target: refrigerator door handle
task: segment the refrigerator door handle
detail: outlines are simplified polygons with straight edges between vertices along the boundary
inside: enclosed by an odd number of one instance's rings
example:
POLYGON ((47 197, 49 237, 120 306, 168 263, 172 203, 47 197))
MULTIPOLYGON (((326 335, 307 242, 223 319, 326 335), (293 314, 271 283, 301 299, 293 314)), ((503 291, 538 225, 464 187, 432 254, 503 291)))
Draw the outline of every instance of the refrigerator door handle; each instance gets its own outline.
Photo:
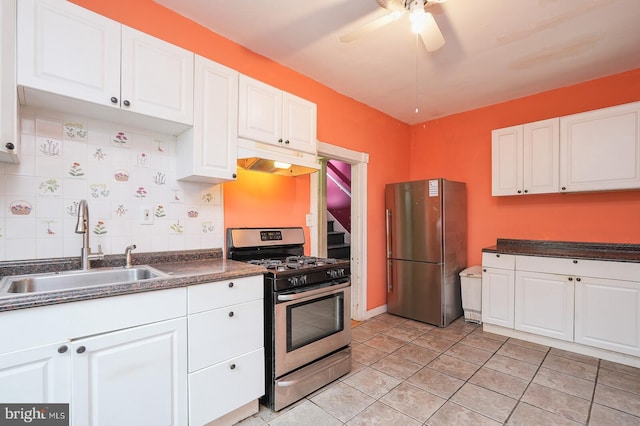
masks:
POLYGON ((391 211, 390 209, 386 209, 385 223, 386 239, 386 244, 387 258, 391 258, 392 256, 391 245, 391 211))
POLYGON ((390 293, 393 291, 393 278, 392 269, 393 265, 392 264, 392 260, 388 259, 390 260, 387 260, 387 269, 386 267, 387 275, 387 292, 390 293))

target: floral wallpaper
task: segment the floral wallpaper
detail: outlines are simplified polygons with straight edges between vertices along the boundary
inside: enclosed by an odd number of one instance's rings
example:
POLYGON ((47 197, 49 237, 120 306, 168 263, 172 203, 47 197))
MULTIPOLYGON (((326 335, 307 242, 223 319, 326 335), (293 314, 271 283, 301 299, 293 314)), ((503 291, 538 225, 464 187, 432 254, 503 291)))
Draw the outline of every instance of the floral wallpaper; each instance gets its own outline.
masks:
POLYGON ((0 163, 0 260, 11 260, 79 256, 82 245, 82 235, 74 233, 80 199, 86 199, 89 207, 91 249, 95 252, 100 247, 105 254, 122 254, 128 244, 137 244, 137 252, 194 249, 222 247, 224 242, 222 192, 220 185, 176 181, 175 176, 175 137, 88 118, 41 109, 23 108, 21 114, 20 164, 0 163))

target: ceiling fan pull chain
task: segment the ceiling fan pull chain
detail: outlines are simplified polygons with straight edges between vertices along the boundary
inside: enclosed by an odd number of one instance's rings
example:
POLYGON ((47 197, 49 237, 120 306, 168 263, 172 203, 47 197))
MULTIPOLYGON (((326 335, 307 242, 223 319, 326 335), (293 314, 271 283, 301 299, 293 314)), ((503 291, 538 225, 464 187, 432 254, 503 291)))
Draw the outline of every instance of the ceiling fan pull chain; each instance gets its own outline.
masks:
POLYGON ((418 93, 419 91, 419 83, 418 85, 419 79, 418 59, 419 43, 419 36, 420 35, 416 34, 416 39, 415 60, 415 72, 416 76, 415 89, 416 90, 415 95, 415 113, 417 114, 419 111, 418 103, 419 97, 418 93))

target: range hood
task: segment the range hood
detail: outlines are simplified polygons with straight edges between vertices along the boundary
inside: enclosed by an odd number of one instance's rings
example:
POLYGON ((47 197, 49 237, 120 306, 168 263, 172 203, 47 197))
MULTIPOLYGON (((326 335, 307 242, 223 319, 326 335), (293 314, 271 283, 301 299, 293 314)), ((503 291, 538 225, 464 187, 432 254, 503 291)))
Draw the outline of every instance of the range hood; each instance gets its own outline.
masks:
POLYGON ((298 176, 316 172, 320 169, 320 165, 317 156, 307 153, 269 145, 262 143, 244 139, 238 139, 237 166, 242 169, 267 173, 285 176, 298 176))

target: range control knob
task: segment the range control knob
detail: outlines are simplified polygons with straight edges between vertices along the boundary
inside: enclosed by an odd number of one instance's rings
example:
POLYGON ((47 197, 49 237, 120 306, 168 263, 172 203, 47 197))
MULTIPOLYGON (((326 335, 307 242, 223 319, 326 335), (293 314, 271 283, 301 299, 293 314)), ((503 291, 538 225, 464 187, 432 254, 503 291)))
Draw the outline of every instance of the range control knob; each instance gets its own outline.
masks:
POLYGON ((343 277, 345 276, 345 272, 344 268, 340 268, 338 269, 334 269, 327 271, 327 274, 332 278, 338 278, 343 277))

